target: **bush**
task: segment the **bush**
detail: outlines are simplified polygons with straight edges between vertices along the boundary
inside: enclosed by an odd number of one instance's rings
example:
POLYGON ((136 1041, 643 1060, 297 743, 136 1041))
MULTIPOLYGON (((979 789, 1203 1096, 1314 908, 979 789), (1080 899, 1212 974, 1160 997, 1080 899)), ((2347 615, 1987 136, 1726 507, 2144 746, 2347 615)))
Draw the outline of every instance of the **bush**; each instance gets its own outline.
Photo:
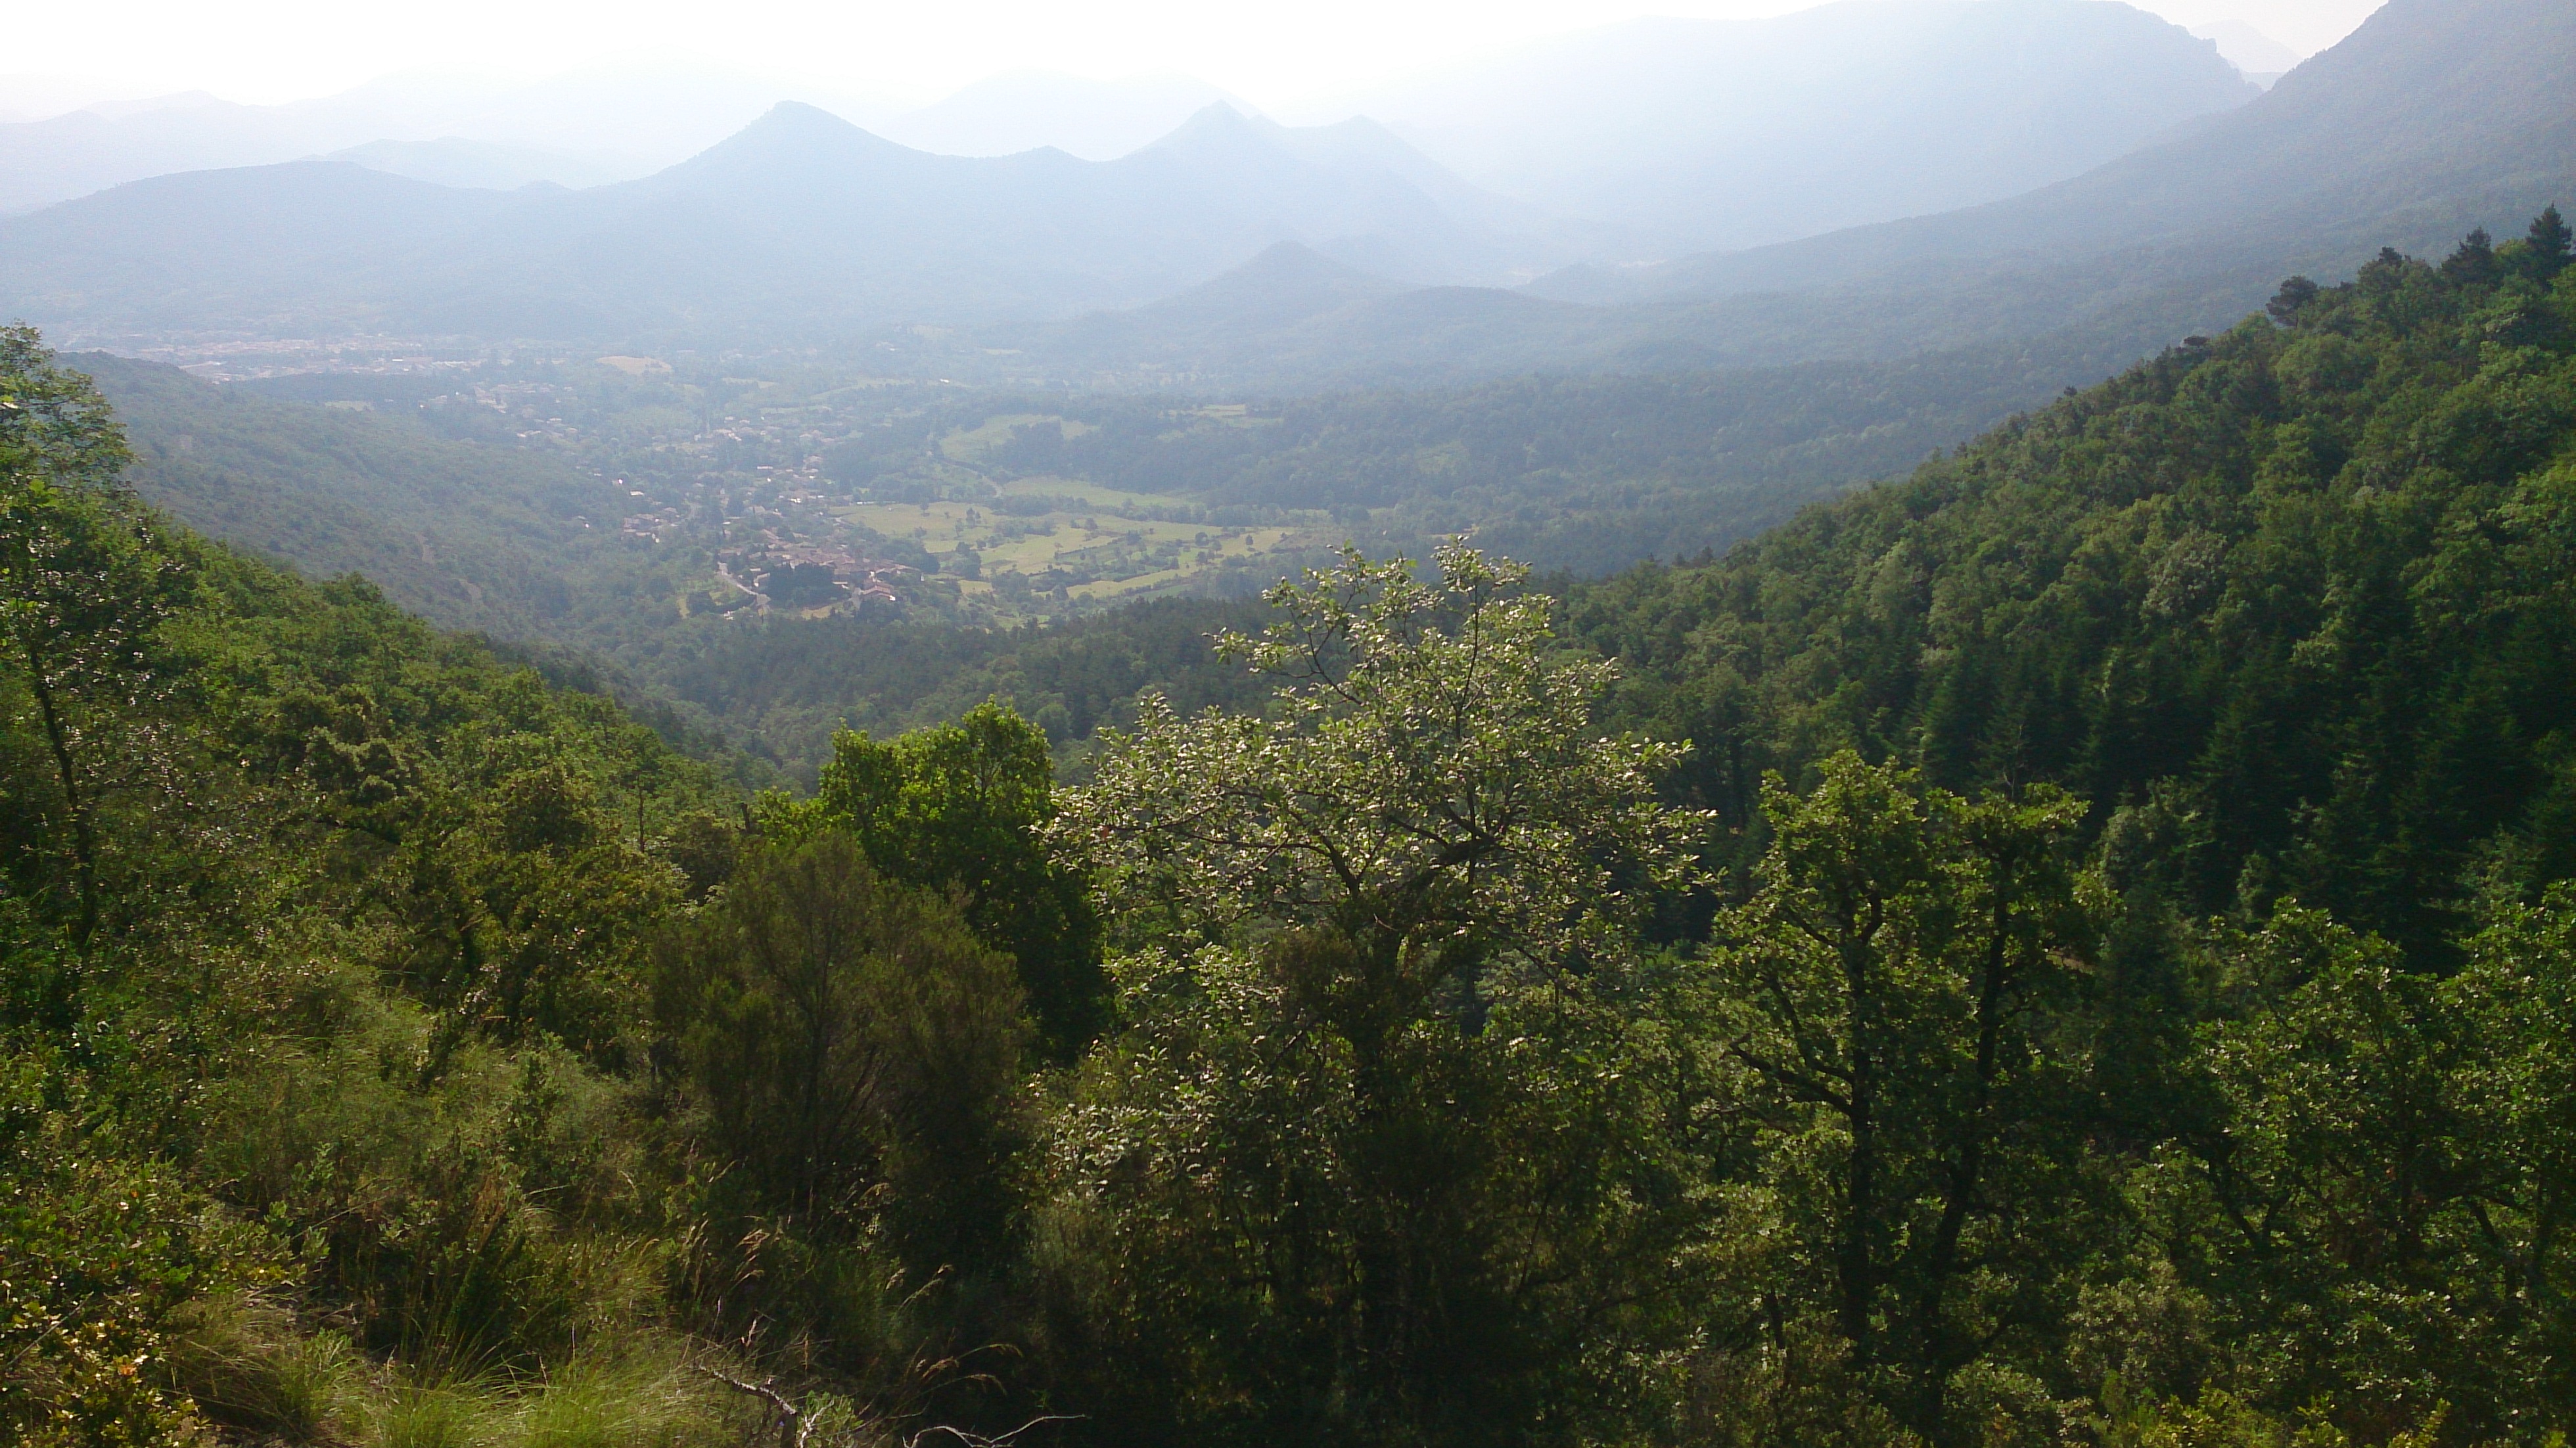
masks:
POLYGON ((1024 1135, 1019 1082, 1033 1038, 1010 959, 981 944, 946 899, 880 879, 849 835, 828 830, 799 845, 760 851, 745 861, 719 903, 663 941, 655 956, 655 1007, 673 1042, 704 1142, 722 1163, 742 1213, 769 1216, 817 1244, 852 1244, 880 1232, 916 1281, 948 1269, 989 1272, 1001 1263, 1017 1200, 1010 1170, 1024 1135))
POLYGON ((195 1442, 203 1423, 196 1407, 172 1382, 167 1363, 183 1309, 201 1295, 238 1290, 278 1276, 283 1256, 266 1235, 232 1221, 160 1163, 121 1154, 91 1134, 72 1112, 45 1109, 45 1097, 80 1101, 81 1082, 44 1057, 22 1055, 0 1061, 0 1363, 0 1437, 29 1448, 127 1448, 195 1442))

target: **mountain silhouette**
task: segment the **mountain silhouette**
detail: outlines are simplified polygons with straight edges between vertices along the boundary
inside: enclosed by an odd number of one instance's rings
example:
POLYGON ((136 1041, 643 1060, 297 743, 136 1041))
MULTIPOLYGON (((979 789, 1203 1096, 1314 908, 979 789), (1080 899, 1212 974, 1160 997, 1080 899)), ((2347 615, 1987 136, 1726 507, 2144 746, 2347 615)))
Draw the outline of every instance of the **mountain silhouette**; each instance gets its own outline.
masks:
MULTIPOLYGON (((1535 370, 1666 370, 1975 355, 1977 368, 2021 367, 2033 401, 2194 333, 2225 328, 2260 306, 2285 275, 2344 276, 2387 244, 2438 255, 2474 225, 2511 235, 2544 206, 2576 198, 2576 9, 2555 0, 2393 0, 2349 38, 2291 72, 2259 100, 2085 175, 2002 202, 1765 247, 1633 268, 1581 265, 1539 280, 1513 300, 1559 305, 1507 307, 1490 291, 1456 288, 1353 300, 1205 347, 1196 373, 1236 386, 1296 389, 1354 382, 1454 383, 1535 370)), ((1123 327, 1085 320, 1054 333, 1065 375, 1141 374, 1187 356, 1180 337, 1158 332, 1149 309, 1123 327)))
POLYGON ((1520 52, 1348 98, 1474 183, 1554 210, 1624 227, 1680 252, 1750 245, 1999 199, 2078 174, 2196 119, 2244 105, 2258 93, 2207 41, 2129 5, 2082 0, 1841 0, 1769 19, 1715 20, 1649 16, 1550 40, 1520 52))
POLYGON ((79 329, 318 326, 335 317, 371 328, 488 337, 588 337, 685 331, 808 337, 895 321, 957 323, 1054 316, 1161 297, 1214 276, 1282 239, 1349 250, 1416 282, 1487 278, 1580 254, 1542 218, 1480 193, 1367 126, 1298 132, 1212 105, 1156 144, 1110 162, 1087 162, 1050 148, 993 158, 942 157, 900 146, 810 106, 786 102, 701 155, 637 181, 573 192, 496 195, 420 184, 338 163, 312 162, 151 178, 0 224, 0 305, 79 329))
POLYGON ((1006 155, 1050 145, 1086 159, 1110 160, 1158 140, 1190 115, 1213 103, 1235 99, 1211 84, 1185 75, 1163 74, 1108 81, 1044 71, 1016 71, 984 78, 931 104, 890 119, 875 129, 904 145, 940 154, 975 156, 1006 155))
POLYGON ((1768 246, 1645 265, 1557 269, 1516 295, 1495 285, 1620 249, 1616 234, 1564 221, 1471 184, 1372 120, 1293 129, 1213 104, 1152 145, 1103 163, 1044 148, 1001 157, 942 157, 899 145, 809 105, 781 104, 714 147, 648 178, 576 192, 456 190, 321 160, 152 178, 0 223, 0 310, 82 336, 225 330, 311 335, 353 330, 469 338, 731 345, 852 345, 906 323, 972 329, 1014 357, 1010 374, 1180 373, 1288 386, 1334 379, 1425 380, 1543 369, 1757 366, 1812 360, 1874 360, 2054 337, 2036 352, 2088 367, 2236 321, 2289 272, 2344 273, 2385 244, 2431 252, 2475 225, 2516 229, 2545 203, 2576 200, 2576 9, 2559 0, 2393 0, 2368 22, 2254 100, 2082 174, 2002 201, 1768 246))
MULTIPOLYGON (((709 66, 616 64, 585 68, 521 83, 481 74, 423 71, 384 76, 334 95, 273 105, 238 105, 201 92, 98 105, 41 119, 0 124, 0 214, 22 213, 140 179, 188 171, 266 165, 380 145, 411 146, 464 142, 544 154, 546 179, 573 186, 640 177, 693 155, 741 128, 782 98, 822 99, 782 82, 709 66)), ((878 113, 868 98, 835 96, 831 109, 864 122, 878 113)), ((389 168, 428 173, 453 166, 458 158, 414 155, 389 168)), ((525 170, 525 154, 504 164, 525 170)))
POLYGON ((2135 253, 2130 280, 2248 268, 2276 271, 2343 258, 2358 247, 2443 248, 2469 227, 2528 215, 2576 190, 2576 8, 2557 0, 2391 0, 2345 40, 2292 70, 2258 100, 2183 135, 2110 162, 2083 175, 2006 201, 1731 254, 1696 257, 1613 275, 1592 268, 1534 287, 1539 294, 1595 301, 1654 296, 1698 296, 1919 277, 1930 264, 2007 264, 2020 271, 2122 252, 2135 253))

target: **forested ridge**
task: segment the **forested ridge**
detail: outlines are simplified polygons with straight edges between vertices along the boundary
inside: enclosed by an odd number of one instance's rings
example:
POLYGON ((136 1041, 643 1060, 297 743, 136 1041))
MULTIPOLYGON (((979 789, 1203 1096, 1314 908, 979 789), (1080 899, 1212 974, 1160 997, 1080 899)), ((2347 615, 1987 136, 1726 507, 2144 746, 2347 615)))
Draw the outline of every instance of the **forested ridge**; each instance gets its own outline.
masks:
POLYGON ((2292 895, 2417 948, 2433 948, 2463 924, 2484 879, 2519 890, 2569 874, 2571 675, 2569 433, 2576 425, 2576 317, 2563 276, 2567 232, 2554 210, 2501 250, 2480 233, 2437 267, 2385 252, 2344 288, 2291 280, 2261 318, 2189 343, 1841 506, 1817 509, 1704 569, 1646 569, 1574 591, 1571 632, 1627 665, 1619 714, 1636 727, 1700 742, 1687 793, 1740 825, 1753 814, 1760 776, 1846 746, 1906 760, 1953 789, 2040 778, 2065 784, 2140 839, 2193 910, 2216 911, 2292 895))
POLYGON ((626 499, 602 480, 543 452, 473 445, 359 414, 280 404, 249 391, 214 388, 178 371, 98 354, 78 360, 115 398, 126 423, 142 490, 203 533, 296 565, 314 577, 361 571, 414 610, 445 624, 519 638, 569 640, 586 631, 617 627, 616 612, 641 613, 676 584, 653 577, 653 561, 626 558, 584 520, 613 523, 626 499))
POLYGON ((21 328, 0 363, 0 1425, 27 1443, 1507 1443, 2193 1447, 2556 1443, 2576 1413, 2566 1216, 2576 1204, 2576 783, 2567 734, 2576 606, 2576 269, 2555 211, 2502 247, 2476 235, 2439 265, 2387 254, 2343 287, 2287 282, 2271 308, 1725 555, 1546 592, 1521 568, 1453 542, 1422 568, 1350 555, 1246 610, 1170 606, 1136 633, 1018 639, 967 660, 1000 696, 1042 684, 1063 723, 927 688, 908 706, 955 720, 835 740, 812 793, 745 796, 604 700, 405 617, 356 579, 312 584, 198 540, 133 501, 106 406, 21 328), (1069 784, 1049 737, 1100 727, 1069 784))

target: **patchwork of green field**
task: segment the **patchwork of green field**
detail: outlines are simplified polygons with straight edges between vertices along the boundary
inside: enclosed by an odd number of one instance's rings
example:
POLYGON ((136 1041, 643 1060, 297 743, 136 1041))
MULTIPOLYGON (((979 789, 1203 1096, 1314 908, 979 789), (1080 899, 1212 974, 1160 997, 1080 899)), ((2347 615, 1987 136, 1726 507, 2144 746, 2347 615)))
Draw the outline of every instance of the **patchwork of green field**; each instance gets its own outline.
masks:
MULTIPOLYGON (((937 435, 928 456, 914 454, 861 493, 875 498, 831 510, 857 530, 921 548, 964 595, 986 598, 1006 611, 1061 608, 1063 601, 1105 602, 1176 588, 1200 573, 1276 552, 1307 549, 1321 542, 1328 516, 1269 513, 1260 526, 1211 522, 1196 497, 1139 492, 1041 470, 1056 437, 1075 440, 1096 430, 1092 425, 1048 413, 999 413, 937 435)), ((1179 416, 1230 427, 1275 421, 1249 418, 1243 405, 1220 405, 1179 416)))
POLYGON ((891 503, 862 503, 834 510, 838 516, 889 538, 913 538, 935 552, 947 551, 979 525, 968 522, 982 511, 962 502, 944 501, 922 505, 891 503))
POLYGON ((1007 486, 1009 495, 1079 501, 1087 506, 1032 515, 1003 513, 987 503, 946 500, 924 503, 862 503, 838 511, 843 518, 880 536, 912 540, 957 574, 964 550, 976 554, 975 571, 987 579, 1008 570, 1032 578, 1056 574, 1071 595, 1094 599, 1128 595, 1177 584, 1200 571, 1304 541, 1307 530, 1281 526, 1235 527, 1137 517, 1111 509, 1153 503, 1172 509, 1183 501, 1129 493, 1063 479, 1022 479, 1007 486))
MULTIPOLYGON (((1169 588, 1177 587, 1205 570, 1208 565, 1164 569, 1125 578, 1102 578, 1067 586, 1066 592, 1071 598, 1091 603, 1138 598, 1169 588)), ((960 580, 958 587, 964 596, 991 599, 998 597, 993 580, 988 579, 960 580)), ((1269 550, 1265 547, 1240 550, 1235 556, 1246 557, 1269 550)))
POLYGON ((722 576, 708 575, 691 581, 682 591, 677 601, 678 610, 683 617, 708 614, 723 615, 757 603, 756 596, 722 576))
POLYGON ((950 459, 961 462, 975 462, 1010 444, 1021 430, 1038 425, 1055 424, 1064 438, 1078 438, 1094 430, 1091 424, 1043 414, 1002 414, 989 417, 974 428, 954 430, 940 440, 940 451, 950 459))
POLYGON ((1187 499, 1124 490, 1083 480, 1041 474, 1014 479, 999 485, 1003 496, 1021 498, 1078 499, 1086 506, 1116 511, 1124 509, 1165 510, 1188 503, 1187 499))

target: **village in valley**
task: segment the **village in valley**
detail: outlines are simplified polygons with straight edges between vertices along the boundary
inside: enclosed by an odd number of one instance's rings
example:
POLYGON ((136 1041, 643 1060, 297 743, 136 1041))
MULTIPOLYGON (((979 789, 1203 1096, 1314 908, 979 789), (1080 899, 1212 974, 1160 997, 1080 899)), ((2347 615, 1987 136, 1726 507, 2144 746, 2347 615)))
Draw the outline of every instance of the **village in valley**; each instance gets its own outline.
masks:
MULTIPOLYGON (((1260 559, 1329 547, 1330 515, 1208 507, 1198 497, 1114 488, 1028 463, 1091 430, 1084 422, 1033 409, 958 413, 970 389, 922 378, 866 374, 802 358, 573 356, 375 338, 365 344, 177 347, 165 357, 200 377, 268 395, 415 421, 433 434, 562 455, 621 497, 616 517, 579 516, 577 526, 688 567, 674 606, 685 617, 811 617, 925 607, 943 616, 997 622, 1062 617, 1206 585, 1212 572, 1257 573, 1260 559)), ((1242 403, 1176 409, 1174 426, 1240 428, 1265 422, 1242 403)))

